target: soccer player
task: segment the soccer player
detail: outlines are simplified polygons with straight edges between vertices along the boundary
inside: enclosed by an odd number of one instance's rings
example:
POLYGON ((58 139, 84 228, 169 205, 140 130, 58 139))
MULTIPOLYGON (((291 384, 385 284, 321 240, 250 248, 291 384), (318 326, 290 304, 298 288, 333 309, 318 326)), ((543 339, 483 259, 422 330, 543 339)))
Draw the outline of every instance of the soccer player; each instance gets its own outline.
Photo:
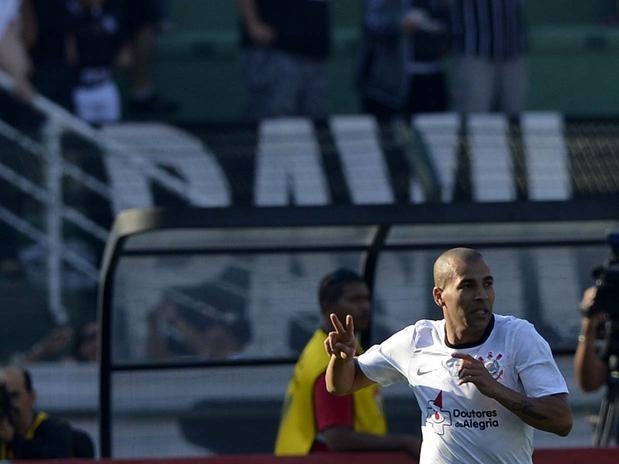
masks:
POLYGON ((420 463, 532 463, 534 428, 562 436, 569 435, 573 422, 566 383, 555 362, 548 344, 528 321, 493 313, 494 291, 492 274, 481 254, 476 249, 454 248, 445 252, 435 260, 433 298, 444 314, 442 320, 421 320, 403 329, 359 356, 355 356, 354 322, 351 316, 347 314, 344 325, 336 314, 330 315, 334 330, 329 333, 323 344, 331 358, 326 373, 327 390, 338 395, 346 395, 375 383, 386 386, 398 381, 407 381, 413 390, 422 413, 422 441, 420 463))

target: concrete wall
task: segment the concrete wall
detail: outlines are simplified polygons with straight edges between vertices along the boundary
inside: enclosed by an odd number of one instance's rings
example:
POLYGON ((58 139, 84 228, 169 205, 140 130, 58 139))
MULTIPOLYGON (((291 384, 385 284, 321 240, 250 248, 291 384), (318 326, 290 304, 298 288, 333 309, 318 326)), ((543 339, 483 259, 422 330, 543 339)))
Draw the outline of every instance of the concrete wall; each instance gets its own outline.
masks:
MULTIPOLYGON (((189 371, 155 371, 134 376, 123 374, 114 377, 115 416, 113 431, 113 456, 126 458, 180 456, 208 456, 214 452, 196 442, 195 431, 201 430, 204 441, 228 443, 225 453, 270 453, 283 396, 293 365, 256 367, 212 368, 200 373, 189 371), (187 427, 190 412, 199 429, 187 427)), ((98 444, 98 367, 93 364, 51 364, 31 365, 34 382, 38 393, 38 405, 43 409, 66 417, 89 432, 98 444)), ((572 372, 572 356, 561 356, 556 359, 567 381, 575 420, 573 431, 566 439, 544 432, 536 432, 534 445, 540 449, 568 449, 591 446, 592 432, 589 417, 597 415, 604 390, 591 394, 582 394, 576 385, 572 372)), ((418 427, 419 418, 409 389, 404 384, 383 389, 386 411, 392 431, 414 432, 418 427)))

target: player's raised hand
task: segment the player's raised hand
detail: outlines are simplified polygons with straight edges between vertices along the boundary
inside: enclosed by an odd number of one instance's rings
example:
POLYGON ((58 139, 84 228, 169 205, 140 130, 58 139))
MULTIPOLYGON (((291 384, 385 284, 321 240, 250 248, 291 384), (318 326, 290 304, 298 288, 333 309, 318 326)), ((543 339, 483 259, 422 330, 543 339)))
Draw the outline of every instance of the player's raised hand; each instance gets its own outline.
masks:
POLYGON ((345 326, 344 326, 335 313, 330 313, 330 319, 334 329, 334 330, 330 332, 324 342, 326 351, 330 355, 335 355, 339 358, 346 360, 354 357, 356 350, 356 339, 354 329, 353 319, 351 315, 346 315, 345 326))

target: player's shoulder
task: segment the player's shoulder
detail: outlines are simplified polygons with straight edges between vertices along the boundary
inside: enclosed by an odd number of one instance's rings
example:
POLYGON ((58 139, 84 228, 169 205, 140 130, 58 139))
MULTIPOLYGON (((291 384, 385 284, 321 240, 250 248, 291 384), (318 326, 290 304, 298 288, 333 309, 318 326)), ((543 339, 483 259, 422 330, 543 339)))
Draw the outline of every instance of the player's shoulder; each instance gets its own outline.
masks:
POLYGON ((390 338, 409 338, 413 336, 413 334, 426 327, 425 320, 418 320, 418 321, 403 327, 393 333, 390 338))
POLYGON ((415 340, 425 336, 433 337, 432 336, 433 333, 443 333, 444 329, 444 320, 421 319, 417 321, 413 324, 405 328, 406 333, 409 338, 415 340))
POLYGON ((511 315, 506 315, 494 314, 495 323, 495 327, 500 330, 508 330, 513 332, 528 331, 534 330, 534 326, 530 321, 511 315))
POLYGON ((444 321, 440 320, 421 319, 409 325, 402 328, 399 332, 414 332, 432 330, 437 330, 444 321))
POLYGON ((416 330, 437 330, 444 326, 444 319, 437 320, 427 319, 420 319, 413 324, 412 327, 415 327, 416 330))

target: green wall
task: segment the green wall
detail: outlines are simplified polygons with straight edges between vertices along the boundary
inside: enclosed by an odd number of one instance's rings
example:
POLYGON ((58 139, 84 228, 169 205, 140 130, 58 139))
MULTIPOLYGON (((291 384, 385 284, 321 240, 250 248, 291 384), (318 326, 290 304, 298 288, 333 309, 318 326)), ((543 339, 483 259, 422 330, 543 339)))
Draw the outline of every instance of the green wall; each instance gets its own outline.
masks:
POLYGON ((553 24, 596 23, 613 12, 616 1, 612 0, 528 0, 526 7, 528 23, 534 26, 553 24))

